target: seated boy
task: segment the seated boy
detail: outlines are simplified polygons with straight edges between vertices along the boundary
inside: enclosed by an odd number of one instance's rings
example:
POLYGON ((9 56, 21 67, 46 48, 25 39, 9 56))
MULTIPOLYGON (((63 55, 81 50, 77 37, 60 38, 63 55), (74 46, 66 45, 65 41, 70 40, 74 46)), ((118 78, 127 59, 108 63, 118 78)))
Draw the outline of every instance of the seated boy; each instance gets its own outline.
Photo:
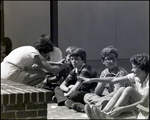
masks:
MULTIPOLYGON (((111 84, 99 82, 95 89, 94 94, 86 94, 84 98, 84 100, 88 105, 85 106, 87 107, 85 108, 94 106, 99 105, 99 109, 100 109, 105 106, 110 99, 121 86, 128 86, 128 84, 121 84, 119 83, 111 84)), ((112 46, 107 46, 109 47, 105 47, 101 52, 100 55, 102 63, 106 66, 106 70, 105 68, 101 73, 100 78, 111 77, 118 77, 127 75, 127 71, 125 69, 118 65, 117 58, 118 60, 118 53, 117 49, 112 46)), ((88 113, 87 109, 86 111, 87 115, 91 118, 93 117, 88 113)))
POLYGON ((88 78, 97 77, 97 72, 90 66, 86 64, 86 52, 81 48, 77 48, 73 50, 70 56, 71 56, 71 63, 74 68, 73 69, 62 84, 61 83, 60 87, 56 87, 54 90, 58 105, 64 105, 65 103, 70 108, 74 100, 74 102, 79 102, 84 103, 83 98, 86 93, 90 93, 90 92, 94 91, 95 87, 96 87, 97 83, 87 84, 88 83, 84 84, 83 85, 81 81, 77 79, 77 76, 83 76, 88 78), (67 102, 68 99, 73 100, 67 102), (69 106, 68 105, 69 103, 69 106))

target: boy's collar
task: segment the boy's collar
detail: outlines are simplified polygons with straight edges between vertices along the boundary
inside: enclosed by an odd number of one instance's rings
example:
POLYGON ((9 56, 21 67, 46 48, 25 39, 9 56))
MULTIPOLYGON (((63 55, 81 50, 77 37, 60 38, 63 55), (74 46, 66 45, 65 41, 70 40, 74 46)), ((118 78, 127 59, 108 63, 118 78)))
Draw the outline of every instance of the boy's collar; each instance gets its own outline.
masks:
POLYGON ((118 73, 118 64, 116 67, 111 70, 108 68, 108 72, 115 75, 118 73))
POLYGON ((80 68, 80 69, 75 68, 75 73, 77 73, 81 71, 85 64, 86 63, 83 63, 80 68))

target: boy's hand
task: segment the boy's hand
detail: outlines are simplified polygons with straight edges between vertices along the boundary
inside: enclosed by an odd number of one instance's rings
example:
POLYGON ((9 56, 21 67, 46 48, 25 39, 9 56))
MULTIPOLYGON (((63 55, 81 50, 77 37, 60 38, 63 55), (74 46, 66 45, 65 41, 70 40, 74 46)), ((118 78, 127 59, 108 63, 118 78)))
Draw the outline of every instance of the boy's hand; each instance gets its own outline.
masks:
POLYGON ((106 113, 112 117, 115 117, 119 115, 123 112, 123 107, 114 107, 116 108, 112 108, 110 112, 106 113))
POLYGON ((70 90, 73 86, 74 88, 74 85, 70 85, 68 88, 70 90))
POLYGON ((67 96, 65 97, 70 96, 66 93, 64 93, 64 96, 67 96))

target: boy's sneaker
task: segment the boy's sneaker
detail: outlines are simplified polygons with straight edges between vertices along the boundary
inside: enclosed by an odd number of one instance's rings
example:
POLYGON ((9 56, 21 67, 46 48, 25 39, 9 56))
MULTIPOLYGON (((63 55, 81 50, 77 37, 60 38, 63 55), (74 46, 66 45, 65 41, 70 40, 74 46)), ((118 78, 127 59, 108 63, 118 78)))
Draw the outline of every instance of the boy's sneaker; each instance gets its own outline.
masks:
POLYGON ((66 106, 70 109, 71 109, 71 107, 74 102, 75 101, 70 100, 66 100, 65 103, 66 106))
POLYGON ((55 95, 52 97, 52 101, 56 103, 57 103, 57 99, 55 95))
POLYGON ((109 116, 109 112, 107 113, 103 111, 103 113, 101 110, 100 115, 102 119, 115 119, 113 117, 109 116))
POLYGON ((102 112, 98 109, 101 107, 97 106, 93 105, 95 106, 92 106, 92 110, 94 114, 94 115, 97 119, 101 119, 100 112, 102 112))
POLYGON ((86 104, 84 108, 84 110, 87 115, 90 119, 97 119, 95 116, 95 115, 91 109, 93 107, 88 104, 86 104))
POLYGON ((72 104, 71 108, 79 112, 84 112, 84 104, 83 104, 79 102, 76 102, 72 104))

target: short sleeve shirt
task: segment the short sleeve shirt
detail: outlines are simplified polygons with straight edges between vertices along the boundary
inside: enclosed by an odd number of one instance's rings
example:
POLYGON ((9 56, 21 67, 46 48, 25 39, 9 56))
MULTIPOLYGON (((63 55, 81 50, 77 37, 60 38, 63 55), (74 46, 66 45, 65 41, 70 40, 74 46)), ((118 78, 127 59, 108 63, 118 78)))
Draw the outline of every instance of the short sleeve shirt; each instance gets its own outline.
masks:
POLYGON ((141 84, 139 78, 137 77, 135 77, 134 73, 129 74, 127 76, 128 78, 131 82, 133 86, 137 91, 143 95, 143 94, 146 88, 147 89, 148 88, 149 90, 149 73, 147 76, 144 82, 142 83, 144 84, 141 84))
POLYGON ((53 47, 53 52, 50 52, 50 61, 58 62, 58 61, 62 60, 62 54, 61 50, 57 47, 53 47))
MULTIPOLYGON (((125 69, 119 66, 117 66, 116 69, 113 69, 115 70, 110 72, 108 68, 107 68, 104 70, 102 72, 100 76, 100 78, 109 77, 119 77, 127 75, 128 73, 125 69)), ((115 87, 117 86, 117 84, 120 84, 122 86, 127 86, 127 84, 116 83, 115 84, 111 83, 110 84, 106 84, 107 90, 108 88, 109 93, 113 92, 115 87)))
MULTIPOLYGON (((74 85, 77 81, 77 76, 80 76, 88 78, 93 78, 97 77, 97 73, 95 69, 90 66, 86 64, 84 64, 78 72, 75 68, 70 72, 70 73, 65 80, 68 84, 68 86, 72 84, 74 85)), ((80 89, 81 90, 88 92, 91 90, 89 89, 94 89, 96 87, 97 83, 83 83, 80 89)))
POLYGON ((37 56, 41 56, 41 55, 38 50, 37 51, 34 47, 30 46, 24 46, 14 49, 7 57, 6 56, 4 60, 13 64, 21 68, 25 68, 25 67, 29 69, 31 69, 33 64, 35 64, 35 62, 33 60, 34 56, 39 55, 37 56))

